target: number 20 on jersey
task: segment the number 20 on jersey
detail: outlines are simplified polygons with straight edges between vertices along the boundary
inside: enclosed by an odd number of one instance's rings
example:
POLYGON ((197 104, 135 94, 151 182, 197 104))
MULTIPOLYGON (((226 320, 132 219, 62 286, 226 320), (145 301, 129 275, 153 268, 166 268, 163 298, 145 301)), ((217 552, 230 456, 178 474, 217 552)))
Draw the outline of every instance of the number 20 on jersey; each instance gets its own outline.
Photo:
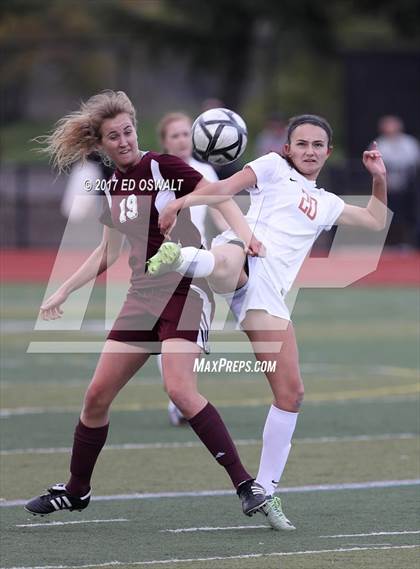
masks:
POLYGON ((315 219, 317 212, 317 200, 308 194, 306 191, 302 189, 303 195, 298 207, 307 217, 311 220, 315 219))

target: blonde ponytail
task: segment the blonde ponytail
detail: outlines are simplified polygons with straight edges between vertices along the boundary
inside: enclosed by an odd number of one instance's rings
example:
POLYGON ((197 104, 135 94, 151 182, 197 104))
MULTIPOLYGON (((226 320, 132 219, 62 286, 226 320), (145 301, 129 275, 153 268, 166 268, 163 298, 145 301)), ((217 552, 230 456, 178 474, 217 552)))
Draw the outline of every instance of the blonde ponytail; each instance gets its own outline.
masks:
MULTIPOLYGON (((93 151, 100 151, 97 147, 101 140, 101 126, 105 119, 115 118, 118 114, 125 113, 129 114, 133 125, 136 129, 137 124, 136 117, 136 112, 133 105, 127 95, 122 91, 106 90, 89 98, 87 102, 82 102, 79 110, 66 115, 57 122, 53 131, 48 135, 38 137, 34 140, 44 146, 39 151, 50 156, 52 164, 59 172, 66 171, 75 162, 80 160, 84 161, 93 151)), ((105 162, 107 157, 103 156, 105 162)))

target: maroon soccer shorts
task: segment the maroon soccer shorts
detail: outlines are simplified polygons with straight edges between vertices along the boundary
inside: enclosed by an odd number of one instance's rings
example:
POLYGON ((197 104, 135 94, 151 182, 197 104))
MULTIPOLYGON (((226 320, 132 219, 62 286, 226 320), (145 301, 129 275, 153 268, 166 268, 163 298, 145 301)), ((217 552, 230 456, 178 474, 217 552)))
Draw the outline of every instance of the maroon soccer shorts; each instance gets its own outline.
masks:
POLYGON ((165 297, 160 290, 148 289, 137 292, 130 290, 119 314, 111 330, 108 335, 107 339, 143 347, 152 353, 161 353, 161 342, 168 339, 179 338, 188 340, 200 346, 208 354, 208 339, 211 322, 214 312, 214 301, 212 293, 206 285, 202 288, 192 284, 187 296, 177 293, 165 297))

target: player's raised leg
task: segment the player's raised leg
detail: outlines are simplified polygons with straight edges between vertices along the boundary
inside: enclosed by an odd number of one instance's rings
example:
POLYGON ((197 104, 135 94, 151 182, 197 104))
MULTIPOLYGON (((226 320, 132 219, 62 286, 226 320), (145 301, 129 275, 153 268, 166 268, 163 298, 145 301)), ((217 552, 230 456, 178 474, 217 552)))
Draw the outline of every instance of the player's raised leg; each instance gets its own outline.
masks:
POLYGON ((172 242, 166 242, 162 244, 157 253, 147 261, 148 273, 153 276, 163 274, 170 271, 174 271, 191 278, 206 278, 213 289, 218 292, 224 293, 231 292, 245 284, 247 277, 243 269, 245 260, 245 246, 239 239, 227 244, 216 246, 209 251, 193 247, 184 247, 172 242))
POLYGON ((108 340, 100 357, 92 380, 86 392, 82 412, 74 433, 74 439, 70 467, 70 478, 66 484, 60 483, 48 488, 47 493, 34 498, 26 503, 25 509, 34 514, 45 515, 60 510, 83 510, 88 506, 91 494, 91 477, 98 457, 106 441, 109 424, 109 410, 112 402, 120 390, 147 360, 150 355, 141 348, 108 340), (124 353, 118 353, 124 348, 124 353))
POLYGON ((251 341, 258 360, 275 362, 275 371, 267 371, 266 375, 274 395, 274 401, 267 416, 263 433, 263 445, 258 474, 256 480, 265 488, 268 498, 267 505, 262 509, 273 528, 280 530, 291 530, 295 529, 283 513, 280 498, 273 496, 284 470, 290 451, 291 443, 304 393, 303 383, 300 374, 298 359, 298 351, 293 326, 290 321, 273 316, 262 310, 249 310, 242 325, 251 341), (280 349, 272 353, 263 350, 268 342, 273 346, 277 343, 280 349))
POLYGON ((242 503, 243 512, 247 515, 252 515, 266 503, 265 491, 252 477, 243 466, 234 443, 220 415, 213 405, 197 391, 197 377, 194 371, 194 360, 200 356, 201 350, 195 343, 178 338, 164 341, 162 347, 162 363, 165 387, 170 398, 181 411, 197 435, 218 463, 224 467, 232 482, 242 503))

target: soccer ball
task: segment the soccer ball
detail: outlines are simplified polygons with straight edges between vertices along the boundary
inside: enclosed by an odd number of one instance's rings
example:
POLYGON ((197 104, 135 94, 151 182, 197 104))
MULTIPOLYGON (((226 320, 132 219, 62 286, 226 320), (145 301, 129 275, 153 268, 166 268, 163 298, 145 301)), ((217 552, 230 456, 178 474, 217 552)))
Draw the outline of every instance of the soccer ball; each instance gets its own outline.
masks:
POLYGON ((221 108, 214 108, 206 111, 197 117, 192 127, 192 132, 193 148, 196 155, 201 159, 208 162, 219 165, 227 164, 239 158, 246 148, 247 140, 247 128, 243 119, 237 114, 229 109, 221 108))

